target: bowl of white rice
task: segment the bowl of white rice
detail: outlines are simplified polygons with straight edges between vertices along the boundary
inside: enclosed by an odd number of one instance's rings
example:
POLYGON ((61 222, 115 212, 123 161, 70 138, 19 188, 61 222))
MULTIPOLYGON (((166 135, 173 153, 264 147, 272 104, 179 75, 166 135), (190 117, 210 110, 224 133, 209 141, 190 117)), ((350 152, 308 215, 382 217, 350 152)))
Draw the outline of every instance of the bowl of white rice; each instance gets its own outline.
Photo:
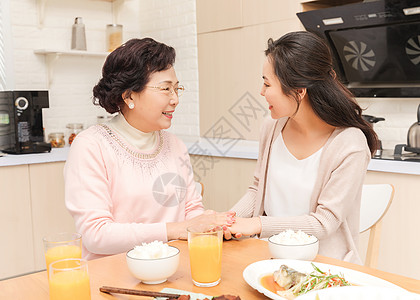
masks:
POLYGON ((274 258, 289 259, 306 260, 310 261, 314 259, 318 253, 319 245, 319 240, 315 236, 307 234, 301 230, 295 231, 289 229, 278 234, 272 236, 268 239, 269 249, 271 254, 274 258))
POLYGON ((164 282, 176 272, 179 264, 180 252, 178 248, 169 245, 160 241, 154 241, 150 243, 144 243, 140 246, 136 246, 127 252, 126 259, 128 268, 134 277, 135 277, 145 284, 156 284, 164 282))

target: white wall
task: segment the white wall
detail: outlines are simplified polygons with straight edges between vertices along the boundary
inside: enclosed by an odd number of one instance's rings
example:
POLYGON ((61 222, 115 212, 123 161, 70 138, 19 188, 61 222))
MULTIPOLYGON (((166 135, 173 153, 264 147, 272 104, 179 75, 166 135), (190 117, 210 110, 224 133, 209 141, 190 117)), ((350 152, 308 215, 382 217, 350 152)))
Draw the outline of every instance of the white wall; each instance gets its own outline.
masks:
POLYGON ((140 16, 140 30, 143 36, 148 36, 174 47, 177 55, 176 59, 175 68, 180 84, 184 85, 186 90, 180 99, 180 103, 176 110, 173 121, 172 126, 170 130, 185 140, 189 137, 199 137, 199 106, 198 83, 197 31, 196 20, 196 4, 195 0, 178 0, 174 1, 166 0, 140 0, 141 5, 140 16))
POLYGON ((92 58, 77 56, 62 56, 48 64, 47 56, 34 54, 34 49, 70 50, 71 36, 71 28, 76 16, 82 17, 86 27, 87 50, 105 52, 105 25, 112 22, 112 3, 105 1, 85 1, 81 0, 67 1, 53 0, 47 1, 43 10, 39 5, 42 1, 30 0, 12 0, 11 5, 11 16, 14 56, 15 90, 49 90, 50 108, 44 110, 43 119, 46 133, 58 131, 65 132, 66 123, 78 122, 89 125, 95 122, 98 111, 91 102, 91 91, 93 86, 99 78, 101 67, 104 61, 104 57, 92 58), (50 66, 51 74, 50 83, 48 65, 50 66))
POLYGON ((107 24, 116 22, 123 25, 123 41, 136 37, 139 38, 149 36, 175 47, 177 52, 176 70, 180 81, 189 90, 182 97, 176 113, 171 131, 179 135, 198 135, 198 84, 195 7, 195 0, 170 1, 117 0, 113 2, 102 0, 47 0, 44 9, 40 6, 41 0, 14 0, 9 3, 13 46, 14 86, 10 89, 21 90, 49 90, 50 108, 44 110, 43 119, 46 136, 51 132, 66 132, 66 123, 83 123, 85 127, 95 124, 97 115, 106 115, 105 110, 92 105, 92 89, 101 76, 101 69, 106 57, 76 56, 60 56, 56 59, 49 58, 44 55, 34 54, 34 49, 70 50, 71 36, 71 28, 75 17, 82 17, 86 28, 87 51, 105 52, 105 29, 107 24))

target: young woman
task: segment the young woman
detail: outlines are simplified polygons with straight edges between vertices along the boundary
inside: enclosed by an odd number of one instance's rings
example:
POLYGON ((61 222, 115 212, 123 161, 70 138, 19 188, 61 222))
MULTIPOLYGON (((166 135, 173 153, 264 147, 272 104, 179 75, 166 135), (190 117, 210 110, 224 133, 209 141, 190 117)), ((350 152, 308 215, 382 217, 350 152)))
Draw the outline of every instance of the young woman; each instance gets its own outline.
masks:
POLYGON ((174 68, 175 52, 173 48, 149 38, 143 39, 132 39, 111 53, 106 59, 102 72, 102 77, 93 90, 94 101, 110 113, 118 113, 109 123, 93 126, 79 134, 71 145, 71 150, 65 166, 65 201, 68 209, 74 218, 77 230, 82 234, 83 256, 88 259, 124 252, 136 245, 157 240, 164 241, 186 238, 186 228, 196 223, 224 224, 231 222, 229 214, 217 214, 211 211, 204 212, 200 194, 196 190, 187 149, 180 139, 164 130, 170 127, 181 94, 184 89, 179 83, 174 68))
POLYGON ((371 128, 362 118, 362 111, 349 92, 337 79, 333 69, 330 51, 322 39, 308 32, 291 32, 275 41, 269 39, 263 71, 264 82, 261 93, 267 101, 271 116, 263 125, 260 142, 259 156, 253 182, 246 193, 232 209, 237 215, 236 221, 225 234, 225 238, 244 236, 258 235, 261 239, 288 229, 300 230, 316 236, 320 242, 319 254, 357 263, 361 263, 357 250, 359 231, 359 213, 362 186, 369 161, 377 145, 377 136, 371 128))

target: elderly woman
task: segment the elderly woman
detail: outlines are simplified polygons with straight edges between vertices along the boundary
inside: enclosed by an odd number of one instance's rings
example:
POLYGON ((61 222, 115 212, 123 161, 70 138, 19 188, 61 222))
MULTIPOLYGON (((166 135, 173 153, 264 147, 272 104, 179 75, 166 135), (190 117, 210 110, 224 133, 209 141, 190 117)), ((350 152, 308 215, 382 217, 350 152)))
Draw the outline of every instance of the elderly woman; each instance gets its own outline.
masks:
POLYGON ((223 224, 231 222, 231 214, 217 214, 211 211, 204 212, 200 194, 196 191, 187 149, 180 139, 164 130, 170 127, 180 96, 184 89, 179 83, 173 66, 175 59, 175 52, 173 48, 149 38, 131 40, 109 54, 103 67, 102 77, 94 88, 93 93, 95 101, 109 113, 119 113, 108 123, 93 126, 79 134, 71 145, 71 150, 65 166, 65 201, 68 209, 74 218, 77 230, 83 237, 83 256, 88 259, 124 252, 136 245, 157 240, 164 241, 186 238, 186 227, 196 223, 223 224))

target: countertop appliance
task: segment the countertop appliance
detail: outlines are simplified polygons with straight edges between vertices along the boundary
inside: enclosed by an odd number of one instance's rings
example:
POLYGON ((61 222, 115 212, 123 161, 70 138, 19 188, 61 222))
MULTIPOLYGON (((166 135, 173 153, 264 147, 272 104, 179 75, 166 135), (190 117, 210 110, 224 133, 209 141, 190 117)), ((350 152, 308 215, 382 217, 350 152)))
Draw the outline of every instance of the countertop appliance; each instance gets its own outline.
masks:
MULTIPOLYGON (((377 117, 370 115, 362 115, 362 118, 369 123, 372 128, 373 128, 373 124, 377 123, 378 122, 383 121, 386 119, 382 117, 377 117)), ((378 146, 373 156, 376 157, 380 157, 382 154, 383 147, 382 146, 382 141, 380 140, 378 140, 378 146)))
POLYGON ((334 58, 334 68, 340 79, 352 92, 357 97, 420 97, 420 0, 378 0, 357 3, 304 12, 297 14, 307 31, 313 32, 326 40, 330 47, 334 58))
POLYGON ((394 151, 394 155, 402 155, 402 151, 404 150, 410 152, 416 153, 420 156, 420 104, 418 105, 417 114, 417 122, 413 123, 410 127, 407 134, 407 144, 402 144, 396 145, 394 151))
POLYGON ((52 146, 44 141, 44 134, 42 116, 42 109, 49 107, 48 91, 0 91, 0 151, 13 154, 21 154, 49 152, 52 146))
POLYGON ((395 148, 394 150, 390 149, 383 149, 380 157, 372 157, 375 159, 387 160, 398 161, 417 162, 420 163, 420 154, 411 152, 407 152, 403 151, 401 153, 395 152, 395 148))

